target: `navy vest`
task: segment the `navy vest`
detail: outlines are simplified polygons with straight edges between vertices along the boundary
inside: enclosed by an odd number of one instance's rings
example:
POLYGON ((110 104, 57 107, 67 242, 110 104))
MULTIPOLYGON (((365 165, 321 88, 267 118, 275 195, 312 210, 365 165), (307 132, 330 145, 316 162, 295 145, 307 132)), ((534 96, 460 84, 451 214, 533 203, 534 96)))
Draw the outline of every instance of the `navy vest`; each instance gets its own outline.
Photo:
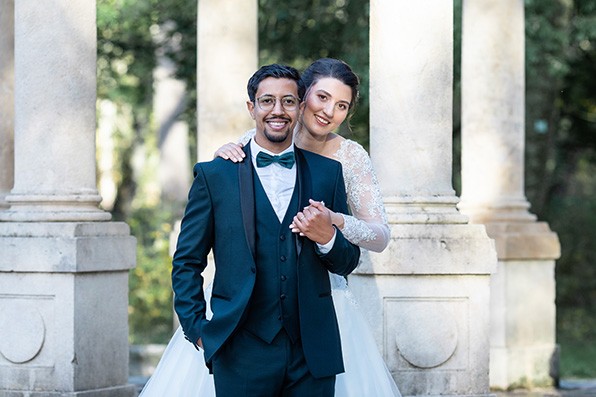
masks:
POLYGON ((298 194, 295 188, 284 218, 281 224, 264 190, 257 173, 253 170, 255 201, 256 235, 256 280, 252 295, 247 308, 247 317, 243 327, 269 344, 283 327, 293 343, 300 338, 299 324, 297 282, 297 270, 298 262, 296 248, 296 238, 289 227, 293 217, 298 212, 298 194))

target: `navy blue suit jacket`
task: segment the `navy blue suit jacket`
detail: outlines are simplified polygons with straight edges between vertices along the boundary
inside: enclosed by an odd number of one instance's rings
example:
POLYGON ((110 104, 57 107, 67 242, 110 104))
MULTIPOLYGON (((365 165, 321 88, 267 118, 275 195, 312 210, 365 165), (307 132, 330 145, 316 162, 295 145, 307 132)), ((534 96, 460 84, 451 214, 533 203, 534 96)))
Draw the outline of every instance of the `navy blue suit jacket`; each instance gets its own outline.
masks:
MULTIPOLYGON (((219 349, 241 323, 255 283, 256 271, 255 256, 255 215, 253 173, 249 144, 244 149, 247 155, 243 162, 236 163, 218 158, 206 163, 197 163, 194 168, 195 178, 191 188, 173 261, 172 282, 175 295, 175 308, 186 336, 194 343, 201 337, 208 365, 219 349), (204 296, 202 271, 207 267, 207 256, 212 248, 216 267, 211 301, 213 316, 209 321, 205 316, 206 303, 204 296)), ((328 254, 321 254, 312 240, 297 236, 296 241, 298 257, 298 292, 300 329, 303 347, 308 367, 314 377, 330 376, 344 371, 339 332, 334 309, 328 272, 346 276, 356 268, 360 254, 359 248, 346 240, 338 229, 334 246, 328 254)), ((295 147, 299 209, 309 205, 308 198, 325 202, 326 206, 336 212, 348 213, 341 163, 295 147)))

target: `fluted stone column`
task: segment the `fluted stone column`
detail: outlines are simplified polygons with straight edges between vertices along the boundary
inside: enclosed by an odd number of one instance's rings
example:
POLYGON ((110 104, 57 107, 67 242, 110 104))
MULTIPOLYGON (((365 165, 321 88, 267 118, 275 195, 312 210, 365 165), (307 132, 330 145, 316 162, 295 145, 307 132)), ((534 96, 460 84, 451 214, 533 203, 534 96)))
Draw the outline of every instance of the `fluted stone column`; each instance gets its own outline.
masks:
POLYGON ((135 388, 128 384, 128 270, 135 265, 135 239, 129 235, 129 226, 120 222, 108 222, 111 215, 97 208, 100 198, 96 189, 95 160, 96 42, 96 1, 53 0, 49 1, 16 1, 15 6, 15 168, 14 187, 6 199, 11 208, 0 212, 0 352, 0 394, 10 396, 132 396, 135 388))
POLYGON ((216 149, 228 142, 235 142, 247 130, 254 127, 246 106, 247 94, 246 87, 248 80, 257 69, 258 59, 258 2, 254 0, 245 1, 223 0, 200 0, 198 4, 198 44, 197 75, 198 137, 197 141, 199 162, 211 160, 216 149))
POLYGON ((14 176, 14 59, 14 0, 0 0, 0 117, 0 210, 8 207, 5 198, 13 186, 14 176))
POLYGON ((494 246, 481 225, 469 225, 456 208, 457 198, 451 184, 452 156, 452 119, 453 3, 445 0, 372 0, 370 23, 370 82, 371 114, 370 148, 373 161, 385 199, 392 235, 389 247, 381 254, 365 253, 361 265, 348 281, 373 328, 378 344, 403 395, 486 395, 489 391, 488 320, 490 274, 496 265, 494 246))
POLYGON ((491 387, 506 388, 513 386, 545 386, 553 384, 551 376, 558 377, 555 331, 555 294, 554 261, 561 254, 557 235, 550 230, 547 223, 536 221, 536 216, 527 211, 530 206, 524 194, 524 110, 525 106, 524 43, 524 0, 471 0, 463 2, 462 57, 462 199, 459 207, 474 223, 485 224, 489 235, 495 239, 499 261, 498 270, 491 280, 491 358, 490 377, 491 387))

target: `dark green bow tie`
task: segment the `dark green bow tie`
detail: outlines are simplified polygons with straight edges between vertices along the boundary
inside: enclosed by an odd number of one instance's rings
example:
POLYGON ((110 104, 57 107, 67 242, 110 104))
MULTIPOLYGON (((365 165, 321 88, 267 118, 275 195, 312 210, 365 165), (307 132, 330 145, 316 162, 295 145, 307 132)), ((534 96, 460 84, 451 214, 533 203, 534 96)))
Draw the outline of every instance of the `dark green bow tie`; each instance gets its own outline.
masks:
POLYGON ((280 155, 271 155, 261 151, 257 154, 256 161, 257 167, 264 167, 269 165, 273 163, 277 163, 286 168, 291 169, 295 162, 294 152, 288 152, 284 154, 280 155))

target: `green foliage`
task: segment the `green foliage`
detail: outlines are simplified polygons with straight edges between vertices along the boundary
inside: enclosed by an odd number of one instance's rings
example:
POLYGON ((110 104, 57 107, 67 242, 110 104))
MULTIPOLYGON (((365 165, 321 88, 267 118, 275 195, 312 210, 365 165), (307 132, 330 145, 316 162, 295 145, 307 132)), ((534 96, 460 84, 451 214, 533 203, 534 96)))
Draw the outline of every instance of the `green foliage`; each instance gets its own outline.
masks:
MULTIPOLYGON (((115 149, 114 155, 116 167, 114 175, 117 185, 116 201, 112 212, 116 220, 125 220, 131 227, 131 232, 137 239, 137 267, 130 272, 129 316, 131 343, 165 342, 171 336, 173 323, 171 280, 171 259, 168 252, 170 227, 179 216, 180 208, 169 208, 170 203, 163 203, 147 188, 155 181, 157 168, 156 164, 158 139, 156 129, 152 123, 153 89, 153 71, 156 65, 156 54, 160 53, 171 57, 177 64, 179 75, 184 77, 190 87, 195 87, 196 1, 180 0, 159 1, 155 0, 97 0, 98 51, 98 99, 110 101, 116 105, 118 113, 116 127, 113 138, 115 149), (135 171, 133 166, 134 158, 143 152, 145 169, 135 171)), ((191 126, 196 126, 192 96, 182 117, 192 121, 191 126)))
POLYGON ((557 336, 557 340, 560 345, 560 356, 561 378, 588 378, 593 379, 596 375, 596 344, 596 310, 592 308, 565 306, 563 310, 558 310, 557 336))
POLYGON ((131 228, 131 232, 137 239, 137 267, 131 271, 129 280, 129 308, 130 342, 134 344, 164 342, 171 336, 173 327, 173 296, 171 288, 171 259, 169 255, 169 236, 172 230, 171 213, 158 207, 143 207, 134 211, 127 221, 131 228))
POLYGON ((561 345, 561 376, 596 377, 596 369, 593 358, 596 353, 595 333, 596 325, 596 250, 593 245, 596 240, 596 82, 594 78, 596 61, 596 2, 592 0, 543 2, 538 0, 526 0, 526 183, 526 192, 535 212, 541 220, 548 221, 552 229, 557 232, 561 243, 562 254, 556 265, 557 295, 557 321, 558 339, 561 345))

